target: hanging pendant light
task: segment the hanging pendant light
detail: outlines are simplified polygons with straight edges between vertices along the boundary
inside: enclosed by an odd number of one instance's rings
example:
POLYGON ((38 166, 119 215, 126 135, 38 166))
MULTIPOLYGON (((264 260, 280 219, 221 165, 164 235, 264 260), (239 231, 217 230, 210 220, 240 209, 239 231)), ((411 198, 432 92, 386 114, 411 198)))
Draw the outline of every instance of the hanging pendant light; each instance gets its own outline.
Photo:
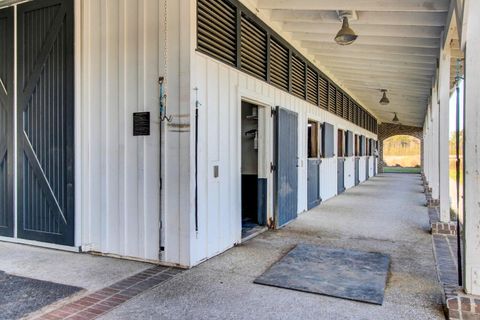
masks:
POLYGON ((387 90, 386 89, 382 89, 379 91, 383 92, 383 95, 379 102, 382 105, 388 105, 390 103, 389 99, 388 99, 386 94, 387 90))
POLYGON ((394 118, 391 120, 395 123, 399 123, 399 118, 398 118, 396 113, 394 113, 394 118))
POLYGON ((343 16, 343 20, 342 27, 335 37, 334 39, 338 45, 348 45, 354 42, 357 38, 358 37, 353 30, 349 27, 348 18, 347 16, 343 16))

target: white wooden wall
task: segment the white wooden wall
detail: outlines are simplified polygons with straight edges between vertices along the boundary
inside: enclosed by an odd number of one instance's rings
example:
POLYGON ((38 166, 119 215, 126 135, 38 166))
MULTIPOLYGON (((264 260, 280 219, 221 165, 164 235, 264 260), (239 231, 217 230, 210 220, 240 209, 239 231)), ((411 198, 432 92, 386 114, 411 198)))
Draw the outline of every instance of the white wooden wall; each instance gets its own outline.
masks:
POLYGON ((169 113, 175 117, 172 124, 159 126, 159 95, 158 78, 165 75, 165 0, 75 0, 76 32, 76 204, 77 220, 76 241, 85 250, 149 260, 160 260, 160 233, 164 245, 169 249, 163 257, 164 261, 188 265, 188 239, 182 239, 180 234, 189 227, 190 201, 182 201, 182 195, 189 199, 189 129, 185 133, 178 130, 182 122, 189 123, 188 94, 186 100, 181 98, 180 84, 189 60, 185 58, 181 67, 182 54, 189 56, 190 52, 187 38, 187 50, 183 49, 180 37, 181 6, 186 2, 168 1, 168 65, 167 88, 169 113), (151 111, 151 136, 134 138, 132 114, 139 111, 151 111), (162 157, 163 168, 162 173, 165 189, 160 200, 160 153, 162 157), (164 214, 164 224, 169 224, 169 229, 160 231, 161 207, 164 214), (160 129, 163 142, 161 152, 160 129))
MULTIPOLYGON (((307 129, 308 119, 331 123, 338 129, 348 130, 372 138, 377 138, 374 134, 357 127, 351 123, 259 80, 200 53, 195 53, 192 62, 193 75, 192 86, 199 89, 199 99, 201 104, 199 129, 200 145, 199 163, 200 203, 199 217, 200 227, 198 234, 192 234, 191 252, 193 265, 215 255, 241 241, 241 214, 240 137, 240 102, 242 98, 272 107, 279 106, 297 112, 299 116, 298 143, 299 168, 298 210, 299 213, 307 210, 307 129), (220 178, 214 178, 212 172, 215 165, 220 166, 220 178)), ((321 184, 321 196, 324 201, 336 195, 337 191, 337 157, 323 160, 320 174, 321 184)), ((346 165, 347 187, 354 185, 354 157, 347 159, 346 165)), ((360 161, 363 166, 365 173, 365 162, 360 161)))
MULTIPOLYGON (((299 113, 299 129, 298 136, 300 165, 299 170, 298 213, 307 209, 307 120, 311 119, 334 124, 336 128, 376 138, 373 134, 319 108, 195 51, 195 1, 141 0, 76 0, 76 176, 77 244, 88 250, 117 255, 191 266, 226 250, 241 241, 240 154, 240 102, 242 97, 268 107, 282 106, 299 113), (194 163, 194 113, 197 96, 193 88, 198 88, 198 100, 200 104, 198 188, 199 192, 198 233, 195 228, 194 193, 195 182, 193 173, 194 163), (164 76, 165 59, 164 52, 166 41, 168 50, 167 103, 169 113, 174 117, 172 123, 160 125, 158 118, 158 76, 164 76), (152 134, 147 137, 132 137, 132 113, 138 111, 150 111, 152 116, 152 134), (168 31, 166 40, 164 27, 164 1, 168 1, 168 31), (219 165, 219 178, 213 178, 213 167, 219 165), (160 241, 166 251, 159 255, 160 241), (160 176, 164 181, 160 191, 160 176), (160 233, 160 219, 164 225, 160 233)), ((335 196, 337 191, 337 158, 324 159, 321 168, 321 196, 324 201, 335 196)), ((352 157, 346 164, 347 188, 353 185, 354 173, 352 157)), ((361 181, 365 179, 365 164, 362 158, 360 162, 361 181)), ((269 196, 273 193, 271 175, 267 173, 269 181, 269 196)), ((272 122, 265 123, 267 132, 272 130, 272 122)), ((272 216, 273 207, 270 201, 267 213, 272 216)), ((265 155, 267 160, 272 157, 270 148, 265 155)))
POLYGON ((366 157, 360 157, 359 162, 359 178, 360 182, 362 182, 366 180, 366 157))
POLYGON ((344 174, 345 188, 348 189, 354 186, 355 182, 355 157, 347 157, 345 161, 344 168, 344 174))
POLYGON ((371 156, 369 160, 369 177, 373 177, 374 175, 374 169, 375 161, 373 156, 371 156))

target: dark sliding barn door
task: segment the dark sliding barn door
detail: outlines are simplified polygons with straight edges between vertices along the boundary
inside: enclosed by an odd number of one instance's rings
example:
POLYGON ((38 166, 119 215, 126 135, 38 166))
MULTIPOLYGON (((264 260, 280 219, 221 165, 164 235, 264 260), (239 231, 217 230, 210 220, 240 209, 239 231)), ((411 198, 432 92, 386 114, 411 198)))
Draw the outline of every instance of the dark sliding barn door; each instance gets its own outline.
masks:
POLYGON ((359 161, 360 159, 359 158, 355 158, 355 184, 356 186, 359 185, 360 181, 359 174, 359 170, 360 166, 359 161))
POLYGON ((277 106, 276 117, 276 124, 275 128, 276 132, 276 160, 277 166, 275 187, 276 197, 275 217, 276 227, 280 227, 284 225, 297 217, 298 189, 298 170, 297 166, 298 142, 298 117, 297 113, 278 107, 277 106))
POLYGON ((340 157, 337 161, 338 165, 337 166, 337 194, 340 194, 344 192, 345 190, 345 179, 344 175, 345 159, 341 158, 340 157))
POLYGON ((13 61, 14 39, 14 23, 13 8, 0 9, 0 236, 13 236, 13 86, 13 80, 14 68, 13 61))
POLYGON ((74 245, 74 117, 73 74, 74 70, 73 11, 73 0, 44 0, 28 2, 18 6, 17 26, 18 94, 18 195, 18 237, 27 239, 66 245, 74 245))
POLYGON ((370 178, 370 157, 366 157, 365 160, 365 180, 369 180, 367 179, 370 178))
POLYGON ((308 159, 307 178, 307 182, 308 204, 308 208, 309 210, 317 206, 321 203, 320 190, 320 169, 321 159, 308 159))

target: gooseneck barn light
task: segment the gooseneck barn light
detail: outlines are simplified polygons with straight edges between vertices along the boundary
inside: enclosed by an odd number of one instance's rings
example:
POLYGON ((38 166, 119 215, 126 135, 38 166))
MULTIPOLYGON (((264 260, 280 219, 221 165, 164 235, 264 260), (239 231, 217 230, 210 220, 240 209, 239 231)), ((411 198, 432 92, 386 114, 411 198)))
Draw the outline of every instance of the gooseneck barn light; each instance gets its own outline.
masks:
POLYGON ((390 102, 386 95, 387 91, 386 89, 382 89, 379 91, 383 92, 383 95, 379 102, 382 105, 388 105, 390 102))
POLYGON ((394 113, 394 118, 391 120, 395 123, 399 123, 399 119, 396 113, 394 113))
POLYGON ((342 27, 335 37, 334 39, 338 45, 348 45, 354 42, 357 38, 358 37, 353 30, 349 27, 348 18, 345 14, 342 18, 343 20, 342 27))

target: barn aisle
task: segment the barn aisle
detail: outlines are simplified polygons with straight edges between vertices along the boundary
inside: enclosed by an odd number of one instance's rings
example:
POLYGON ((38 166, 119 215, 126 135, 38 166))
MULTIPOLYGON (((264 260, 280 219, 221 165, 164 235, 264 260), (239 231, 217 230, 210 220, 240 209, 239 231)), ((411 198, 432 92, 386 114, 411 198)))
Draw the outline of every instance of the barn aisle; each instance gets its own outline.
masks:
POLYGON ((103 319, 310 319, 444 319, 441 302, 442 292, 437 280, 427 213, 420 175, 383 174, 376 177, 326 202, 313 210, 303 214, 295 221, 279 231, 269 231, 197 267, 185 272, 128 302, 103 317, 103 319), (383 305, 379 306, 253 284, 253 280, 298 243, 308 243, 334 247, 386 253, 390 255, 392 260, 383 305))

